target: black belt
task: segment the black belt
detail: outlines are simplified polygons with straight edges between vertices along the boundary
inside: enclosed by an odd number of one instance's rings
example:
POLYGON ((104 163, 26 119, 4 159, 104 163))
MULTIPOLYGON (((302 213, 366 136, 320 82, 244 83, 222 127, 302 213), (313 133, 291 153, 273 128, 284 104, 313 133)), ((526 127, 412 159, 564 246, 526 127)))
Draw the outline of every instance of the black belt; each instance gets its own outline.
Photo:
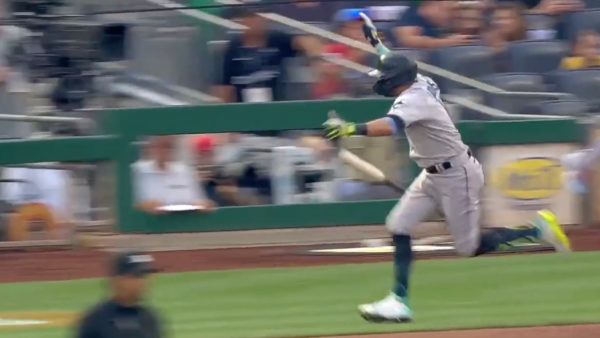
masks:
MULTIPOLYGON (((453 167, 451 162, 446 161, 442 163, 425 168, 425 171, 430 174, 437 174, 449 169, 453 167)), ((469 158, 473 156, 470 150, 467 150, 467 155, 469 158)))

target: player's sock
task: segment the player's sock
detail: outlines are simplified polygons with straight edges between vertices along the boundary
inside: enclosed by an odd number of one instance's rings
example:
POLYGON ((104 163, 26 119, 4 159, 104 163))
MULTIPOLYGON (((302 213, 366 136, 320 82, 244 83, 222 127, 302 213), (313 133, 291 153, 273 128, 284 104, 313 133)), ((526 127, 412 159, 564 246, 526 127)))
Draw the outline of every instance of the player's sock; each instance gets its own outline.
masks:
POLYGON ((410 269, 413 256, 411 246, 411 238, 407 235, 393 235, 393 243, 395 247, 394 256, 394 267, 395 275, 394 286, 393 293, 405 301, 408 295, 408 288, 410 269))
POLYGON ((538 238, 538 230, 534 227, 528 227, 526 228, 515 229, 507 228, 492 228, 488 229, 481 235, 480 244, 475 254, 475 256, 491 252, 496 251, 500 245, 509 243, 518 239, 525 238, 538 238))

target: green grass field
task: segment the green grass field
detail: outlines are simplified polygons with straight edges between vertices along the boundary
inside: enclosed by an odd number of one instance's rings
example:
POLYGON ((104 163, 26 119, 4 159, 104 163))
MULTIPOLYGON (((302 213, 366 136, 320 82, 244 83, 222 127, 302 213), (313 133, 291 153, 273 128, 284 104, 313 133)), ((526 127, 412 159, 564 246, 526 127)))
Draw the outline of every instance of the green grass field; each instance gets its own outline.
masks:
MULTIPOLYGON (((592 253, 528 255, 446 260, 430 260, 417 262, 413 277, 411 302, 416 316, 416 323, 404 325, 380 325, 365 323, 356 313, 356 305, 385 295, 391 281, 391 263, 276 269, 265 269, 165 274, 154 277, 150 302, 160 310, 167 323, 169 336, 179 338, 274 337, 437 329, 535 325, 555 323, 579 323, 600 322, 600 284, 600 253, 592 253)), ((0 284, 0 313, 31 311, 78 311, 98 300, 106 290, 104 282, 96 279, 55 282, 0 284)), ((14 338, 69 337, 69 328, 33 328, 0 329, 0 337, 14 338)))

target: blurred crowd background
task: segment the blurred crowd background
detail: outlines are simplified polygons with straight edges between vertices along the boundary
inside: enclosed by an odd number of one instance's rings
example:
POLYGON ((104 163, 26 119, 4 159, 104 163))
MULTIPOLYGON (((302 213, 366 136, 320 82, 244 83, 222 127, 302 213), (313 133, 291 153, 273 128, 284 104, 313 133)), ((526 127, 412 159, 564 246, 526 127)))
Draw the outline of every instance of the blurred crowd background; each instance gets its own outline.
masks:
MULTIPOLYGON (((4 108, 0 120, 0 139, 15 139, 96 134, 103 109, 153 107, 183 105, 201 105, 222 103, 373 98, 372 81, 365 73, 376 64, 377 58, 363 38, 359 13, 364 11, 374 20, 389 47, 400 50, 423 63, 422 72, 433 77, 447 96, 449 109, 454 119, 489 119, 491 113, 585 116, 600 112, 600 0, 452 0, 444 1, 410 0, 247 1, 225 0, 5 0, 0 2, 0 105, 4 108), (30 117, 67 117, 63 119, 26 121, 30 117), (467 77, 455 82, 456 74, 467 77), (444 70, 455 74, 442 76, 444 70)), ((197 170, 186 171, 201 190, 189 193, 190 199, 214 207, 251 204, 386 198, 398 196, 395 192, 361 181, 335 160, 334 150, 315 130, 246 134, 191 135, 140 140, 139 162, 133 169, 135 176, 166 175, 171 171, 161 162, 178 163, 197 170), (272 166, 266 164, 275 156, 290 162, 291 169, 275 179, 272 166), (345 183, 332 186, 318 183, 341 181, 345 183), (146 162, 156 161, 156 170, 146 162)), ((102 181, 97 171, 79 171, 75 178, 57 174, 62 168, 12 168, 3 170, 2 200, 14 205, 23 200, 47 195, 48 204, 69 204, 62 184, 74 179, 89 190, 102 181)), ((380 142, 372 152, 362 154, 370 161, 402 180, 408 169, 404 145, 396 140, 354 141, 354 150, 360 153, 366 142, 380 142)), ((70 194, 88 211, 98 198, 95 191, 70 194)), ((164 186, 136 195, 140 204, 161 197, 168 187, 164 186)))
MULTIPOLYGON (((365 77, 364 66, 375 67, 376 57, 364 44, 358 12, 365 12, 372 17, 389 47, 400 50, 421 61, 511 91, 572 93, 582 102, 576 112, 590 112, 599 107, 592 92, 581 89, 594 87, 600 62, 600 2, 593 0, 460 0, 438 1, 414 0, 335 0, 325 1, 285 0, 239 0, 109 0, 100 2, 88 0, 3 0, 3 13, 0 81, 4 84, 2 102, 13 111, 63 114, 88 108, 100 108, 223 102, 253 102, 365 97, 373 96, 370 80, 365 77), (574 75, 582 85, 572 86, 570 73, 560 70, 588 70, 574 75), (180 10, 187 5, 198 9, 180 10), (29 93, 17 98, 13 93, 29 93)), ((552 108, 545 105, 506 105, 510 113, 521 113, 552 108)), ((5 128, 0 133, 4 138, 26 136, 27 128, 5 128)), ((445 92, 465 88, 438 77, 445 92)))

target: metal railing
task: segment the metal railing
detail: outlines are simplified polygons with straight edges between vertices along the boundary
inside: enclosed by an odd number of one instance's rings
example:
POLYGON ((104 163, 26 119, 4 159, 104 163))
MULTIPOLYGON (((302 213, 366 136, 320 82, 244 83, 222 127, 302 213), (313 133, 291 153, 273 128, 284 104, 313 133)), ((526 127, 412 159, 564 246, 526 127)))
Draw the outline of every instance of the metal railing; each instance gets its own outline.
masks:
POLYGON ((45 116, 35 116, 19 114, 0 114, 0 121, 9 121, 28 122, 32 123, 39 122, 69 123, 76 124, 88 124, 93 125, 94 123, 91 119, 87 118, 73 117, 45 116))
MULTIPOLYGON (((490 117, 501 119, 512 119, 516 118, 529 119, 557 119, 564 118, 563 116, 541 115, 519 114, 513 114, 502 110, 487 106, 464 97, 450 94, 441 95, 445 101, 476 111, 490 117)), ((371 68, 349 60, 333 56, 328 56, 324 58, 328 61, 349 69, 366 74, 371 70, 371 68)), ((542 94, 555 94, 564 95, 566 97, 571 97, 571 94, 559 93, 546 93, 542 92, 538 93, 536 91, 535 95, 539 94, 540 98, 545 96, 542 94)), ((510 92, 504 92, 500 94, 510 94, 510 92)))

